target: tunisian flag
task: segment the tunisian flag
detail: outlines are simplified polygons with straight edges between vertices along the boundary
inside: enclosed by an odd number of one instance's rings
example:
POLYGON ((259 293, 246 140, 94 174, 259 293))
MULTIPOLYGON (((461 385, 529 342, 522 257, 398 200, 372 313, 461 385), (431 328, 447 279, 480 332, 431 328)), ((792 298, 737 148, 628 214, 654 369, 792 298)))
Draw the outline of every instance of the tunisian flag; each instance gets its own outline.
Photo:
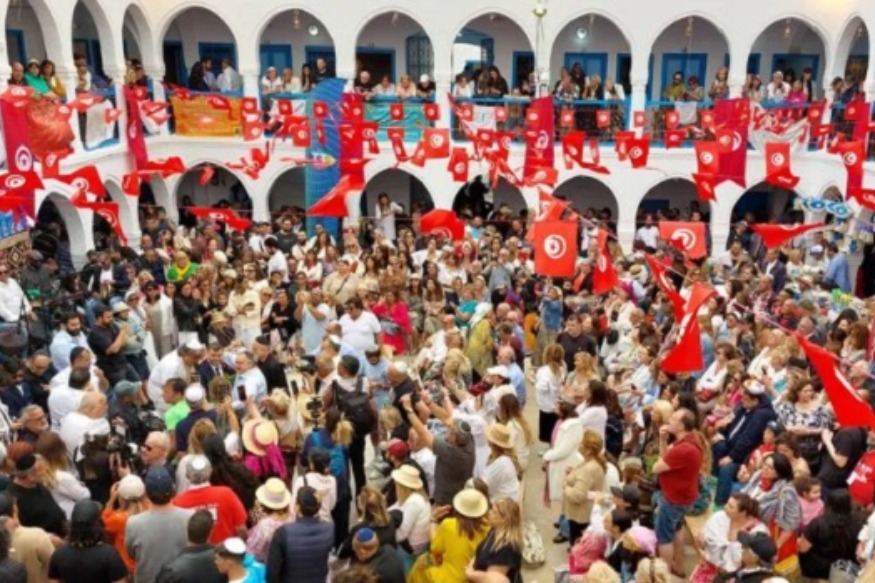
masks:
POLYGON ((311 207, 307 211, 308 216, 321 217, 330 217, 341 218, 349 216, 348 208, 346 198, 350 190, 361 190, 364 185, 364 180, 355 178, 353 174, 344 174, 332 189, 311 207))
POLYGON ((578 222, 573 220, 567 221, 538 221, 533 224, 534 254, 534 266, 536 274, 556 277, 570 277, 574 275, 577 249, 578 222))
POLYGON ((701 306, 717 292, 712 288, 696 282, 684 308, 684 315, 679 324, 675 346, 661 360, 661 368, 670 373, 696 372, 704 369, 704 361, 701 348, 700 330, 698 320, 698 313, 701 306))
POLYGON ((649 253, 644 256, 650 270, 657 285, 670 301, 672 305, 676 320, 682 319, 684 314, 684 300, 675 288, 674 284, 668 276, 665 267, 649 253))
POLYGON ((70 174, 63 175, 59 174, 55 179, 72 187, 101 198, 106 197, 106 191, 102 180, 98 170, 95 165, 90 165, 81 168, 70 174))
POLYGON ((767 142, 765 146, 766 176, 765 182, 790 190, 794 189, 801 178, 792 174, 790 163, 790 142, 767 142))
POLYGON ((842 157, 842 160, 847 172, 847 191, 857 188, 861 188, 863 181, 863 161, 865 157, 865 147, 863 142, 859 141, 852 141, 839 144, 836 148, 837 153, 842 157))
POLYGON ((453 211, 444 209, 435 209, 421 216, 420 224, 421 232, 425 235, 434 235, 442 238, 446 240, 459 241, 465 238, 465 226, 463 221, 457 217, 453 211))
POLYGON ((600 295, 612 290, 619 285, 619 278, 614 267, 613 260, 607 248, 608 232, 603 229, 599 229, 597 239, 597 253, 593 267, 593 294, 600 295))
POLYGON ((134 90, 129 88, 125 88, 124 93, 127 106, 127 127, 126 127, 128 147, 135 164, 136 170, 143 170, 148 161, 148 155, 140 115, 140 98, 138 93, 134 90))
POLYGON ((837 420, 842 427, 875 427, 875 415, 869 403, 864 400, 839 369, 838 363, 833 354, 797 335, 797 339, 820 379, 832 405, 837 420))
MULTIPOLYGON (((17 107, 16 101, 6 99, 4 93, 4 98, 0 100, 0 115, 2 115, 2 123, 8 173, 4 179, 4 190, 16 190, 16 195, 26 200, 21 206, 27 215, 35 218, 35 195, 34 188, 42 188, 41 181, 39 186, 24 188, 20 186, 11 189, 8 184, 17 185, 24 185, 34 182, 30 174, 35 174, 34 156, 30 143, 26 107, 17 107)), ((29 97, 30 92, 22 92, 29 97)))
POLYGON ((90 209, 97 215, 104 219, 108 223, 119 238, 119 240, 123 245, 127 245, 128 240, 120 222, 118 204, 114 202, 96 202, 94 203, 82 203, 79 207, 90 209))
POLYGON ((776 248, 781 246, 786 242, 809 231, 825 228, 827 224, 822 222, 813 224, 785 225, 761 224, 755 224, 751 225, 752 230, 761 236, 764 245, 768 248, 776 248))
POLYGON ((719 171, 716 184, 720 184, 725 181, 733 181, 742 187, 746 187, 746 173, 749 115, 749 100, 745 98, 719 100, 713 107, 718 128, 722 130, 732 132, 732 141, 730 149, 727 153, 720 154, 719 171))
POLYGON ((554 166, 554 137, 555 133, 554 120, 554 104, 553 97, 549 95, 533 99, 526 114, 526 121, 527 127, 525 131, 526 146, 523 178, 528 178, 540 168, 554 166))
POLYGON ((233 209, 227 208, 201 207, 187 207, 187 210, 197 217, 216 220, 226 223, 230 228, 241 231, 244 231, 252 225, 252 221, 248 219, 240 217, 233 209))
POLYGON ((660 238, 668 242, 686 254, 689 259, 698 259, 707 255, 706 227, 704 223, 700 222, 675 222, 659 221, 659 228, 660 238))

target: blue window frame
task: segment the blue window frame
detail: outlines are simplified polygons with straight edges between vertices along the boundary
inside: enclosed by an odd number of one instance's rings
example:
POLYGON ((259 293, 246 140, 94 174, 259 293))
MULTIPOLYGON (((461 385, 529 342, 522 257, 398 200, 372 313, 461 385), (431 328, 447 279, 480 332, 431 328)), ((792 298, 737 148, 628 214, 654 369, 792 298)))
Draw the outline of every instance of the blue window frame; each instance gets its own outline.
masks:
MULTIPOLYGON (((413 79, 417 79, 423 74, 427 74, 433 78, 433 65, 434 58, 432 45, 429 37, 423 34, 418 34, 407 37, 406 42, 406 71, 413 79)), ((373 80, 377 82, 380 80, 373 80)))
POLYGON ((164 41, 163 46, 163 55, 165 64, 167 80, 170 81, 175 78, 176 83, 183 86, 187 85, 188 79, 188 70, 184 58, 183 46, 181 41, 164 41))
POLYGON ((198 49, 200 58, 210 57, 212 61, 212 71, 217 77, 221 72, 221 63, 224 58, 230 59, 232 67, 237 68, 236 59, 236 46, 232 43, 199 42, 198 49))
POLYGON ((508 80, 511 90, 521 87, 522 81, 528 77, 530 73, 534 71, 534 53, 530 51, 514 51, 512 55, 512 67, 510 80, 508 80))
POLYGON ((566 52, 564 55, 564 67, 570 72, 575 63, 580 63, 586 76, 589 77, 594 74, 598 74, 603 82, 607 77, 607 63, 608 57, 607 53, 579 52, 566 52))
POLYGON ((392 80, 396 79, 396 52, 394 48, 357 47, 356 54, 357 59, 367 60, 368 56, 376 58, 371 60, 371 62, 383 64, 376 66, 365 67, 371 74, 371 78, 374 83, 379 82, 383 75, 389 74, 392 80), (389 71, 383 70, 388 65, 389 71))
POLYGON ((16 29, 10 29, 6 28, 6 40, 8 51, 9 62, 16 62, 26 63, 27 59, 24 31, 16 29))
POLYGON ((761 53, 750 53, 747 60, 746 72, 747 74, 760 75, 761 63, 761 53))
POLYGON ((280 75, 285 68, 292 68, 293 64, 292 59, 292 49, 291 45, 285 44, 274 44, 264 43, 260 45, 259 55, 260 53, 260 71, 263 72, 269 67, 275 67, 280 75))
POLYGON ((801 76, 802 70, 807 67, 810 67, 812 71, 812 80, 817 81, 819 77, 819 67, 820 55, 816 54, 801 54, 777 53, 772 56, 772 68, 770 73, 778 70, 783 71, 791 69, 795 72, 797 79, 801 76))
POLYGON ((683 72, 685 84, 690 76, 694 75, 698 77, 700 85, 705 86, 707 82, 706 78, 708 53, 664 53, 662 60, 662 82, 659 99, 663 98, 665 90, 671 83, 671 79, 675 72, 679 71, 683 72))
POLYGON ((631 67, 632 63, 631 54, 627 53, 618 53, 617 57, 615 83, 622 86, 626 95, 631 96, 631 67))
POLYGON ((325 59, 327 64, 328 70, 333 74, 335 74, 336 59, 335 54, 334 47, 330 46, 306 46, 305 49, 306 61, 315 72, 316 61, 319 57, 325 59))
POLYGON ((103 75, 101 46, 99 40, 93 39, 73 38, 73 49, 74 53, 80 53, 84 55, 91 71, 103 75))
POLYGON ((494 64, 495 48, 494 38, 487 37, 480 40, 481 54, 481 61, 485 67, 490 67, 494 64))

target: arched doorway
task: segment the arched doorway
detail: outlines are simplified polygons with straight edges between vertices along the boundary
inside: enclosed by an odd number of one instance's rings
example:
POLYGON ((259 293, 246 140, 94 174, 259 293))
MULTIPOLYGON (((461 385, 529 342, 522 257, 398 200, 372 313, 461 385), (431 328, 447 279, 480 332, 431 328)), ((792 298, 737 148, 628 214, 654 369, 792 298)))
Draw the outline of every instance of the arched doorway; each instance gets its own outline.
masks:
POLYGON ((122 34, 124 55, 126 59, 137 59, 146 66, 156 65, 153 61, 154 56, 149 48, 153 45, 152 33, 147 20, 141 8, 135 4, 131 4, 127 9, 124 17, 122 34))
POLYGON ((810 68, 812 77, 812 88, 815 100, 822 97, 823 78, 826 74, 826 44, 823 38, 813 25, 798 18, 787 18, 770 24, 762 31, 752 46, 748 61, 748 72, 759 75, 764 85, 768 84, 775 72, 782 72, 785 81, 792 84, 792 80, 801 78, 803 71, 810 68))
POLYGON ((435 207, 431 194, 420 179, 403 170, 391 168, 377 173, 367 181, 360 200, 360 210, 363 216, 375 217, 378 198, 383 193, 387 194, 390 200, 400 205, 405 215, 409 216, 416 212, 422 213, 427 212, 435 207))
POLYGON ((649 189, 639 204, 636 216, 636 226, 643 224, 645 214, 652 214, 656 220, 667 220, 680 221, 701 220, 707 223, 710 217, 710 204, 699 200, 697 189, 692 181, 681 178, 672 178, 661 182, 649 189))
POLYGON ((211 180, 204 185, 200 184, 201 175, 208 163, 203 163, 191 167, 180 179, 176 189, 175 199, 180 207, 191 206, 208 207, 217 205, 221 203, 228 205, 242 216, 251 218, 252 208, 252 201, 248 192, 236 175, 225 168, 213 166, 215 171, 211 180))
POLYGON ((477 76, 491 67, 497 67, 501 75, 505 79, 510 90, 519 89, 535 70, 532 44, 528 36, 518 23, 506 15, 496 12, 491 12, 471 20, 457 33, 452 51, 452 70, 454 75, 462 74, 476 83, 477 76))
POLYGON ((421 24, 409 16, 399 11, 394 11, 376 16, 367 23, 359 33, 356 42, 356 74, 367 70, 372 84, 378 85, 384 77, 388 77, 389 83, 396 83, 402 75, 407 74, 416 83, 421 75, 426 74, 433 79, 434 57, 431 41, 424 31, 421 24))
POLYGON ((623 88, 624 95, 631 96, 631 48, 627 38, 614 22, 602 16, 591 13, 581 15, 569 21, 554 39, 550 62, 551 79, 555 82, 560 79, 560 70, 564 68, 567 72, 578 71, 587 77, 598 75, 603 84, 609 79, 623 88))
POLYGON ((798 193, 765 182, 761 182, 745 191, 732 208, 732 224, 745 219, 749 223, 776 223, 788 224, 804 222, 804 214, 802 210, 796 208, 795 203, 798 193))
POLYGON ((92 85, 97 88, 106 87, 110 76, 105 71, 105 67, 114 67, 112 46, 113 40, 109 22, 99 3, 94 0, 79 0, 75 7, 73 15, 73 24, 72 43, 74 58, 85 58, 92 76, 92 85))
POLYGON ((647 91, 649 99, 676 102, 673 86, 681 85, 694 92, 691 81, 694 76, 697 84, 706 98, 709 86, 720 68, 730 66, 729 58, 730 50, 727 38, 723 31, 710 21, 698 16, 690 16, 676 21, 663 30, 653 43, 651 50, 650 74, 648 81, 647 91))
POLYGON ((45 0, 20 0, 16 2, 9 2, 6 14, 5 30, 6 34, 7 53, 10 64, 17 63, 26 64, 27 60, 32 59, 42 60, 54 56, 63 54, 58 28, 52 12, 47 5, 45 0))
POLYGON ((84 214, 74 208, 67 198, 57 193, 49 193, 42 200, 37 211, 36 221, 31 233, 32 247, 41 252, 47 261, 56 261, 61 275, 67 275, 84 264, 87 251, 95 248, 90 228, 86 228, 84 214))
POLYGON ((501 178, 493 188, 486 177, 482 175, 476 175, 470 181, 459 188, 452 202, 452 209, 459 215, 487 217, 504 205, 513 216, 527 216, 529 206, 520 189, 501 178))
POLYGON ((306 169, 302 167, 297 167, 288 170, 281 174, 272 184, 268 194, 268 208, 273 219, 293 208, 300 209, 301 213, 306 207, 306 169))
POLYGON ((176 15, 165 31, 163 38, 163 58, 165 65, 165 81, 179 85, 188 85, 190 72, 195 64, 205 58, 211 58, 211 71, 216 78, 221 72, 221 63, 224 58, 230 59, 232 67, 239 71, 237 60, 237 43, 232 31, 225 21, 215 13, 205 8, 195 7, 187 9, 176 15))
POLYGON ((260 60, 260 72, 263 73, 269 67, 275 67, 280 77, 286 68, 292 69, 296 78, 300 79, 302 67, 308 64, 313 70, 317 58, 324 58, 333 75, 335 68, 335 59, 334 40, 325 25, 315 16, 304 10, 293 9, 281 12, 272 17, 256 37, 260 60))
POLYGON ((610 222, 615 224, 619 219, 619 206, 616 198, 610 188, 598 179, 588 176, 576 176, 558 185, 552 195, 570 201, 572 210, 587 218, 599 218, 603 216, 610 216, 610 222))
POLYGON ((865 80, 868 72, 870 49, 870 39, 867 26, 861 18, 855 17, 848 24, 842 34, 837 51, 837 59, 833 66, 833 77, 840 76, 846 79, 853 79, 857 84, 865 80))

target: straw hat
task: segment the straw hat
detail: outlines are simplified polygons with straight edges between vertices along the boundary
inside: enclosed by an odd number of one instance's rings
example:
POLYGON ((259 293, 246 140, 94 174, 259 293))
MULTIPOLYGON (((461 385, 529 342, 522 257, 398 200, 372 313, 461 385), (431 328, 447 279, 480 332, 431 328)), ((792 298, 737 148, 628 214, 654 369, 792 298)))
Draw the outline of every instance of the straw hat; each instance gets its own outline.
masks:
MULTIPOLYGON (((316 421, 311 410, 307 406, 310 401, 314 399, 321 400, 317 396, 301 392, 297 399, 297 409, 301 416, 307 421, 311 423, 316 421)), ((324 415, 324 408, 320 408, 320 420, 324 415)))
POLYGON ((416 491, 423 489, 423 483, 419 472, 415 467, 408 465, 402 465, 391 473, 391 477, 393 481, 411 490, 416 491))
POLYGON ((484 494, 478 490, 473 488, 465 488, 457 493, 453 499, 453 508, 459 515, 471 518, 481 518, 487 513, 489 506, 488 501, 484 494))
POLYGON ((513 449, 513 444, 511 434, 506 426, 498 423, 494 423, 486 430, 485 434, 488 442, 502 449, 513 449))
POLYGON ((289 507, 292 502, 292 497, 285 484, 279 479, 274 477, 269 479, 261 486, 256 491, 255 495, 258 502, 263 506, 270 509, 279 510, 289 507))
POLYGON ((251 419, 244 422, 241 433, 243 443, 247 450, 258 457, 263 457, 266 453, 266 448, 271 445, 276 445, 279 440, 278 430, 273 422, 263 420, 251 419))

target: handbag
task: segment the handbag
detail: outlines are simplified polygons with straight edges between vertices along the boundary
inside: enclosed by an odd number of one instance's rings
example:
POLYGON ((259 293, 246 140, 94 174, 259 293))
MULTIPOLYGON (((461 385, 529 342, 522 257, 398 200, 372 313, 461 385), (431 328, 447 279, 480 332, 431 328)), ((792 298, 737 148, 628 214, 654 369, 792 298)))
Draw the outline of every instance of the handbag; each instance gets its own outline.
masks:
POLYGON ((546 556, 542 537, 534 522, 530 521, 525 524, 523 532, 522 558, 525 564, 532 566, 539 566, 545 563, 546 556))

